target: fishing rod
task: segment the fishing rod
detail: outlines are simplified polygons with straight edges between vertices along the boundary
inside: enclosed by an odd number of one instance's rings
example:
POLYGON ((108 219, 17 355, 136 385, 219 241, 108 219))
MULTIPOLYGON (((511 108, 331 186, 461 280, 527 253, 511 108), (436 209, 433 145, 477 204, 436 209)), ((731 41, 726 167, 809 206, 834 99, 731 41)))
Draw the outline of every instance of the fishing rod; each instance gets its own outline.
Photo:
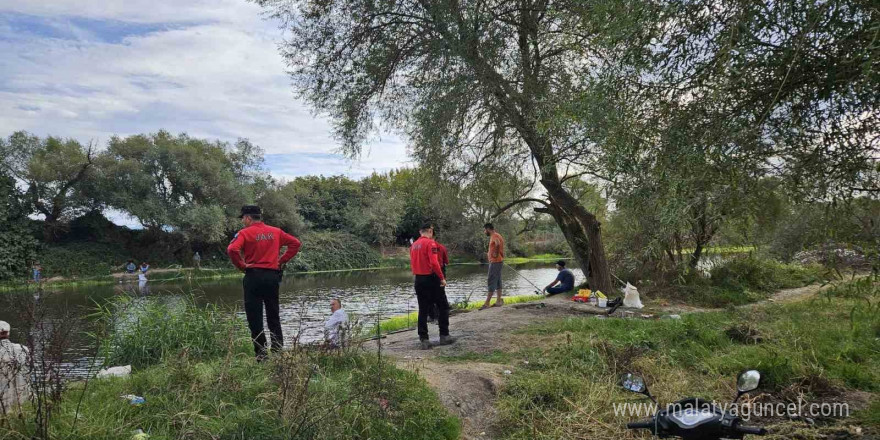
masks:
POLYGON ((536 293, 540 295, 543 294, 543 289, 534 284, 534 283, 523 275, 518 271, 511 266, 506 263, 503 263, 506 267, 513 271, 518 275, 525 280, 536 289, 536 293))

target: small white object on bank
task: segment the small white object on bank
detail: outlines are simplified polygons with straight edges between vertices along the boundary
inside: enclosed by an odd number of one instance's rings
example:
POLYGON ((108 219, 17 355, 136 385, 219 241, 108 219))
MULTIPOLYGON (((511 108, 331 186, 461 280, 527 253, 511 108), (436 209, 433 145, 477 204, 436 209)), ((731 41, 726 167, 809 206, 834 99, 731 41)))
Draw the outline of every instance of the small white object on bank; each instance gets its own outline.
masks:
POLYGON ((100 370, 96 375, 97 378, 116 377, 125 377, 131 374, 132 368, 130 364, 125 366, 118 366, 100 370))
POLYGON ((644 307, 640 300, 639 293, 636 287, 631 285, 630 283, 626 283, 624 291, 625 296, 624 297, 623 304, 625 307, 634 308, 640 309, 644 307))

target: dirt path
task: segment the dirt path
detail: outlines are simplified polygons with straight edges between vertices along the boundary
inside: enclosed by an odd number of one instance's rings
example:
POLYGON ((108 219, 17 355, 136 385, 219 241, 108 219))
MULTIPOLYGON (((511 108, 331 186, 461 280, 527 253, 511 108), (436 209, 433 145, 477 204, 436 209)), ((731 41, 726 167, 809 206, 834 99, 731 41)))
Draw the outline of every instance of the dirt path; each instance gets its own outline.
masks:
MULTIPOLYGON (((554 296, 535 303, 526 303, 459 314, 450 318, 451 334, 459 340, 449 346, 436 346, 430 350, 420 350, 415 329, 392 334, 381 340, 382 350, 395 360, 397 366, 420 374, 437 393, 444 405, 462 420, 462 439, 492 439, 498 437, 492 428, 495 417, 495 402, 498 390, 503 383, 506 370, 513 371, 525 360, 512 358, 507 364, 466 361, 466 355, 499 352, 514 352, 522 343, 514 333, 526 326, 568 316, 582 316, 602 313, 602 309, 571 302, 567 296, 554 296), (465 357, 451 362, 448 357, 465 357)), ((643 310, 620 309, 615 315, 628 314, 634 317, 704 312, 714 310, 680 305, 658 306, 649 304, 643 310)), ((779 303, 803 300, 831 286, 810 285, 800 288, 779 290, 767 300, 742 307, 755 307, 768 302, 779 303)), ((436 342, 438 336, 436 324, 428 326, 431 339, 436 342)))

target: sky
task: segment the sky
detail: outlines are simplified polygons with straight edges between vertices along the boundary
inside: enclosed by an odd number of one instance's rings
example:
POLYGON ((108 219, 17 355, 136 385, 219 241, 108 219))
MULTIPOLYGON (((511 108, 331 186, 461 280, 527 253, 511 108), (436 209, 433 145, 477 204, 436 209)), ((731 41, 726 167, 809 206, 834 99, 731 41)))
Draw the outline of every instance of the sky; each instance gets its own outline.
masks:
POLYGON ((41 136, 51 135, 104 144, 112 136, 155 132, 161 129, 197 137, 228 141, 246 137, 266 151, 266 166, 275 177, 286 179, 308 174, 362 176, 399 167, 408 163, 404 141, 393 134, 379 133, 359 161, 348 161, 336 152, 338 147, 326 118, 314 115, 308 105, 296 99, 277 46, 284 36, 275 23, 265 19, 257 5, 241 0, 0 0, 0 137, 22 129, 41 136))

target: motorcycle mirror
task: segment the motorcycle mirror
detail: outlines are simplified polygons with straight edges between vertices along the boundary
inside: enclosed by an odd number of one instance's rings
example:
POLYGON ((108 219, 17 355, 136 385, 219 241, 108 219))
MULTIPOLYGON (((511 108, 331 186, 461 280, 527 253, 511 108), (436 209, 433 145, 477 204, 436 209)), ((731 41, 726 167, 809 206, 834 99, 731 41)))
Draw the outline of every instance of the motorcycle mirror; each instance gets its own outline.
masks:
POLYGON ((742 373, 739 377, 737 383, 737 388, 740 393, 745 393, 757 389, 759 385, 761 377, 760 372, 756 370, 749 370, 742 373))
POLYGON ((759 387, 761 376, 760 372, 756 370, 748 370, 740 374, 737 381, 737 386, 738 394, 735 400, 736 401, 744 394, 754 390, 759 387))
POLYGON ((628 391, 640 394, 646 394, 647 390, 647 387, 642 377, 635 375, 631 373, 627 373, 621 376, 620 385, 622 388, 628 391))
POLYGON ((651 395, 645 382, 642 377, 631 373, 627 373, 621 376, 620 385, 622 388, 628 391, 644 395, 656 403, 656 399, 651 395))

